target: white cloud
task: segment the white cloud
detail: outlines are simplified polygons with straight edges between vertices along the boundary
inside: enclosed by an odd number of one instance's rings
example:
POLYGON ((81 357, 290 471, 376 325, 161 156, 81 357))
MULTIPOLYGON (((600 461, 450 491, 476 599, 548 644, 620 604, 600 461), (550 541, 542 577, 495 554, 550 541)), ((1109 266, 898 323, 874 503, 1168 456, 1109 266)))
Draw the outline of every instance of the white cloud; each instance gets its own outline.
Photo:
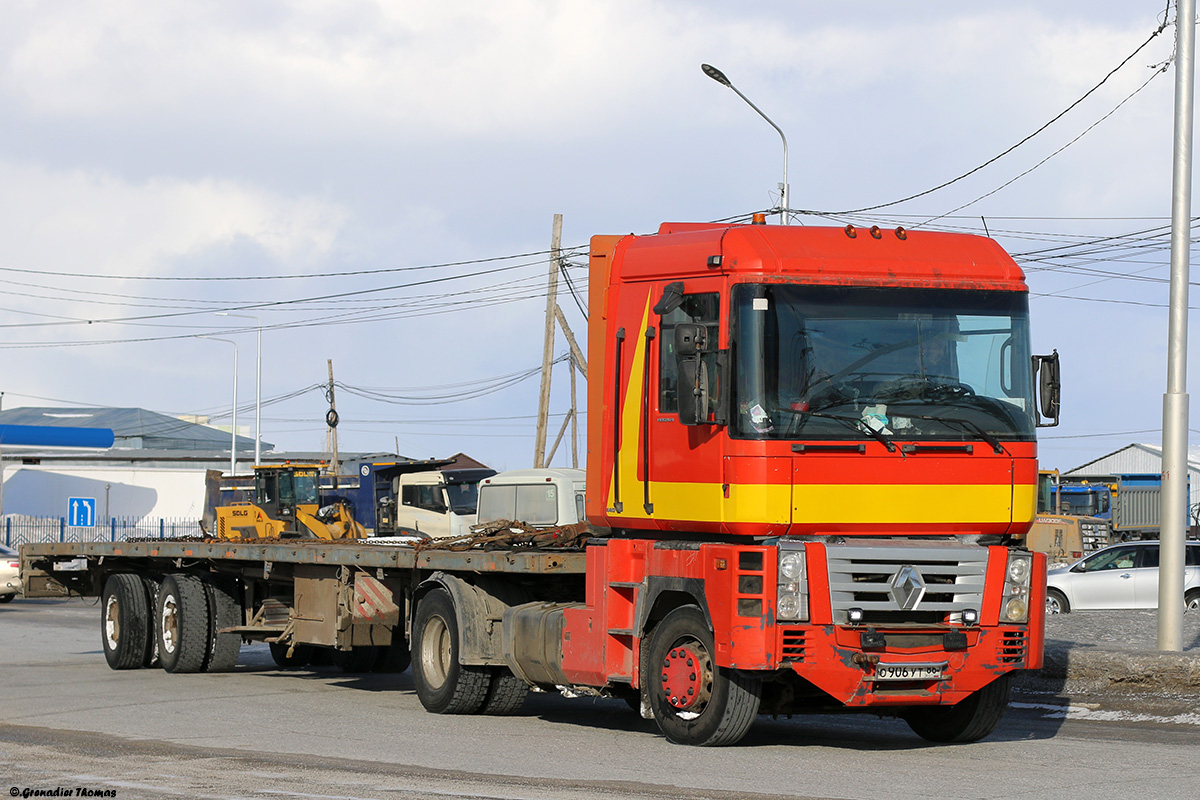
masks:
POLYGON ((251 241, 276 261, 294 266, 311 263, 329 252, 347 213, 333 203, 311 197, 289 198, 259 188, 216 179, 187 180, 162 176, 137 185, 96 171, 57 171, 0 160, 0 266, 103 274, 146 275, 166 271, 174 259, 242 239, 251 241))

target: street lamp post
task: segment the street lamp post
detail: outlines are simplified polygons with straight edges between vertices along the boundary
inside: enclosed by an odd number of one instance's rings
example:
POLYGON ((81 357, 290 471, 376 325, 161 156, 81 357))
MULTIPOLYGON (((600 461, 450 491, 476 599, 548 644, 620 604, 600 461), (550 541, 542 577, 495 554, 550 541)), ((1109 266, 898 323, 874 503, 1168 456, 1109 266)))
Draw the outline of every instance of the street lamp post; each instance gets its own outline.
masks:
POLYGON ((236 448, 237 426, 237 396, 238 374, 238 348, 235 341, 218 337, 202 336, 201 338, 224 342, 232 345, 234 349, 233 382, 231 451, 230 456, 230 477, 236 474, 236 448))
POLYGON ((721 70, 708 64, 701 64, 702 70, 708 77, 732 90, 776 130, 780 136, 783 144, 783 181, 780 185, 781 193, 781 202, 780 223, 788 225, 789 196, 788 175, 788 148, 786 138, 781 128, 739 90, 732 83, 721 70))
POLYGON ((262 338, 262 326, 260 318, 254 315, 242 314, 227 312, 215 312, 218 316, 238 317, 255 320, 257 329, 256 374, 255 423, 255 465, 259 466, 261 462, 261 394, 262 338))

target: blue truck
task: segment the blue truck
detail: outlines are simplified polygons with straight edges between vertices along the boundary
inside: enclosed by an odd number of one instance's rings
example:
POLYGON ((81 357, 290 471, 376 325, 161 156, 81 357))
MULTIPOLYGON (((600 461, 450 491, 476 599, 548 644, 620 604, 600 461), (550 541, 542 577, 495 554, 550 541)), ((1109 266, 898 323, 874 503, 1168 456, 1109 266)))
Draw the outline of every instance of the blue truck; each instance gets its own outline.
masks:
MULTIPOLYGON (((1059 508, 1064 515, 1098 518, 1107 521, 1109 542, 1137 539, 1156 539, 1160 529, 1161 474, 1127 474, 1093 477, 1084 480, 1059 483, 1057 488, 1059 508)), ((1188 504, 1190 508, 1190 484, 1188 504)))

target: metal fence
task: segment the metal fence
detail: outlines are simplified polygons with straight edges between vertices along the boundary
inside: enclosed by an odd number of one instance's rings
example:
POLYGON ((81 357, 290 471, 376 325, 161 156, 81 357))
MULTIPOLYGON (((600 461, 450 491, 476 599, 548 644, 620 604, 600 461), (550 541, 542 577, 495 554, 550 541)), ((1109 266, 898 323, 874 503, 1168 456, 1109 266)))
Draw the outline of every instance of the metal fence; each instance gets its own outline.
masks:
POLYGON ((64 517, 40 518, 20 516, 5 516, 2 521, 2 534, 0 538, 6 546, 14 548, 27 543, 121 541, 134 538, 170 538, 201 535, 199 521, 194 519, 113 518, 91 527, 70 526, 64 517))

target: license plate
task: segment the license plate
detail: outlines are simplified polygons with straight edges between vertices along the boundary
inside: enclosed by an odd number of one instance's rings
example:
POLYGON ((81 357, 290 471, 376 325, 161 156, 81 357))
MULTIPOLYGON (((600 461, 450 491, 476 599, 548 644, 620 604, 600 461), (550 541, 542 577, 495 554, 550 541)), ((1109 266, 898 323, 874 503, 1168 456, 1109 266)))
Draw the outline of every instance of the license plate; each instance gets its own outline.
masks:
POLYGON ((901 681, 936 680, 942 677, 945 664, 892 664, 878 663, 875 668, 874 680, 879 681, 901 681))

